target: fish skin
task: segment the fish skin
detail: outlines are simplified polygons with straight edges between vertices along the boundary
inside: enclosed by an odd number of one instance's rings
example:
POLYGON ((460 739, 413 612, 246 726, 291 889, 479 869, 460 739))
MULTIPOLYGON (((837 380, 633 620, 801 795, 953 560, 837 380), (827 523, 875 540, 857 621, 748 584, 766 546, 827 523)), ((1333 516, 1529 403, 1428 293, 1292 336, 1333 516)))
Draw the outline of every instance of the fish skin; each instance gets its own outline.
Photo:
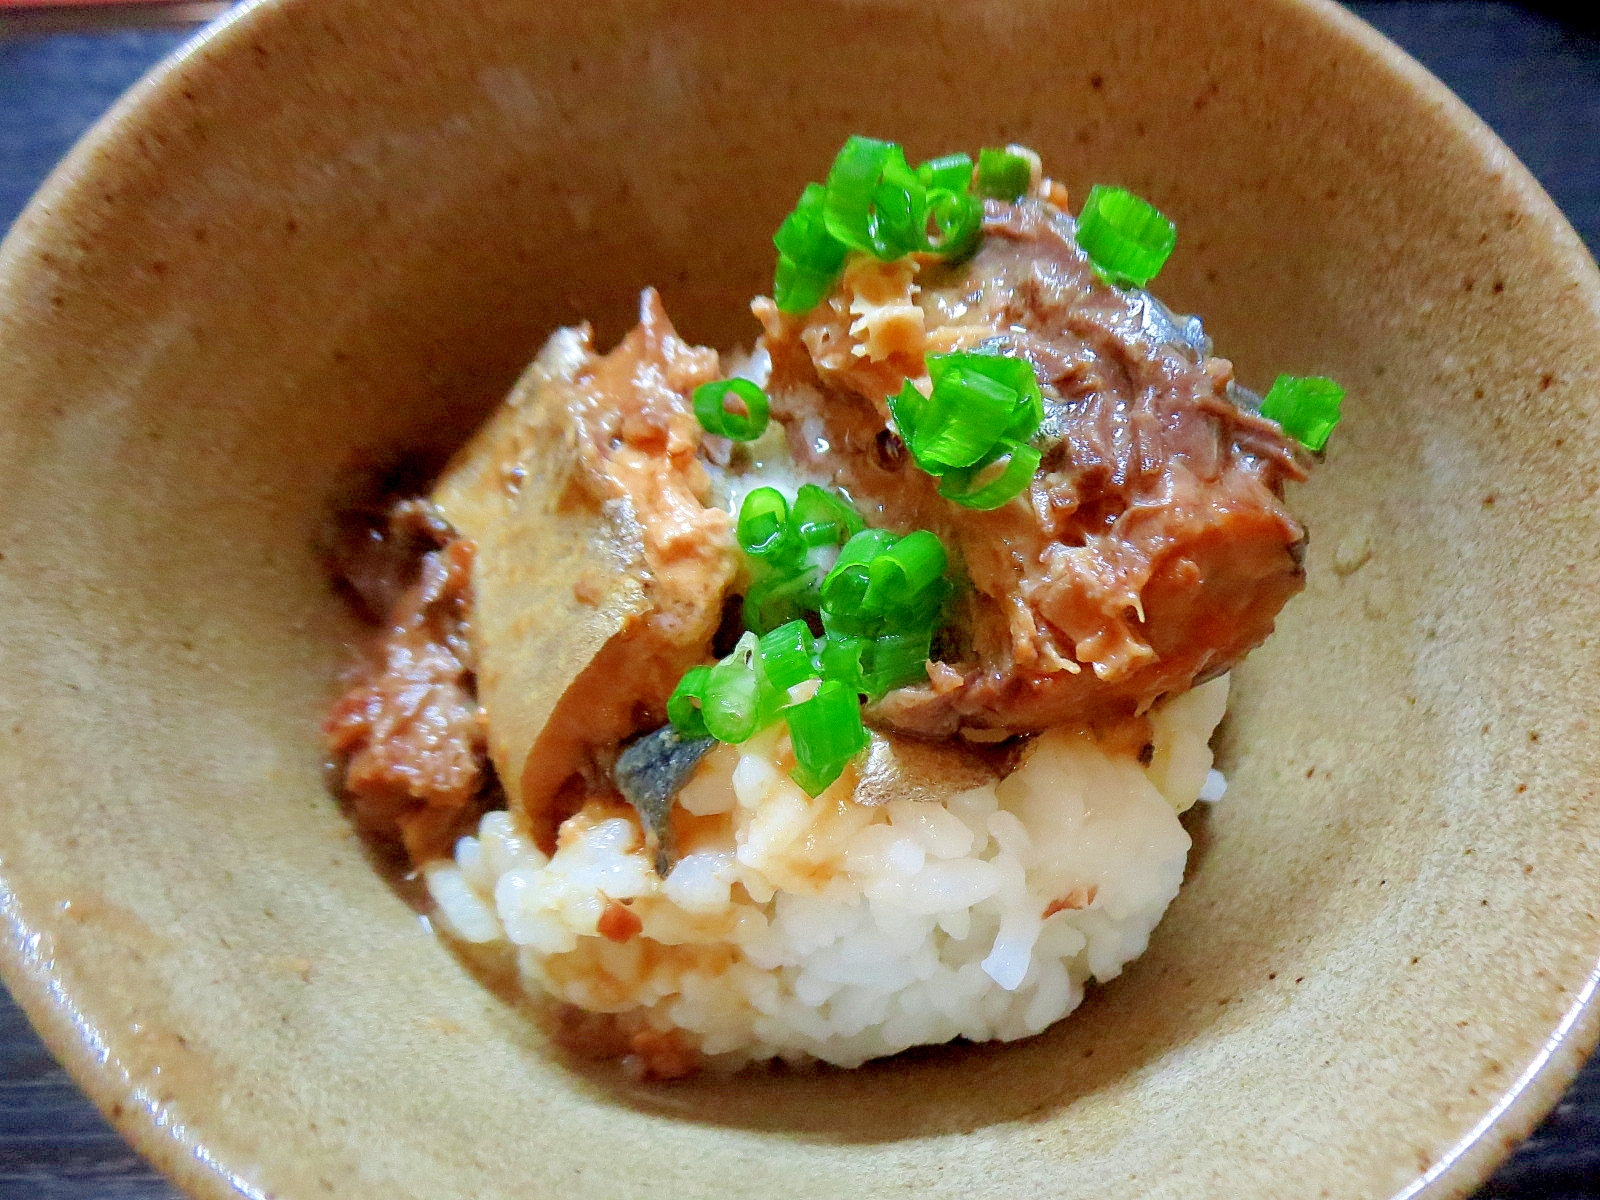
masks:
POLYGON ((669 874, 678 857, 672 836, 670 814, 677 794, 693 775, 701 760, 716 743, 713 738, 684 738, 669 724, 637 739, 622 752, 612 770, 612 778, 624 798, 639 814, 649 843, 653 843, 656 871, 663 880, 669 874))

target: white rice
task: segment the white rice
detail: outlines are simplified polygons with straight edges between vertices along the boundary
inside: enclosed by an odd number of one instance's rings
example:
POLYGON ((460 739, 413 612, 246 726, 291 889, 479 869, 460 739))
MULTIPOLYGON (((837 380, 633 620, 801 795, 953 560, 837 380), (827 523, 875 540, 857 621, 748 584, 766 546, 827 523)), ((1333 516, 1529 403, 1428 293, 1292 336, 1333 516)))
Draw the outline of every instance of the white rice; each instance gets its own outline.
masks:
POLYGON ((846 1067, 921 1044, 1019 1038, 1038 1033, 1079 1005, 1087 980, 1108 981, 1139 953, 1179 887, 1190 842, 1176 815, 1202 797, 1218 799, 1224 786, 1207 745, 1227 701, 1226 677, 1183 695, 1152 714, 1155 750, 1148 765, 1112 754, 1082 735, 1058 729, 1036 739, 1019 768, 1003 781, 956 795, 944 804, 904 801, 868 808, 851 800, 849 775, 812 800, 785 775, 792 761, 781 724, 740 747, 716 747, 679 797, 679 860, 665 882, 656 877, 636 820, 614 803, 594 801, 562 827, 557 853, 547 860, 504 811, 488 813, 451 859, 430 863, 424 871, 444 929, 467 942, 515 946, 525 986, 592 1012, 612 1014, 612 1031, 634 1069, 672 1075, 684 1062, 730 1069, 758 1060, 820 1061, 846 1067))

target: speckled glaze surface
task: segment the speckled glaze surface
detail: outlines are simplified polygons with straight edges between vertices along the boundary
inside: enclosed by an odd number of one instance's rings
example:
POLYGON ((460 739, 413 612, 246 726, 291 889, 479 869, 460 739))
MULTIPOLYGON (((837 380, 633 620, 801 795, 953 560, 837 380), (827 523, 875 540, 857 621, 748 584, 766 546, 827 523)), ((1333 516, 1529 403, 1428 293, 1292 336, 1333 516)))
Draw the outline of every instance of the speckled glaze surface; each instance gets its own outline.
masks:
POLYGON ((196 1195, 373 1200, 596 1196, 1297 1197, 1459 1196, 1554 1102, 1596 1035, 1590 984, 1600 951, 1599 747, 1600 279, 1575 236, 1507 150, 1421 69, 1332 4, 1288 0, 708 3, 379 0, 282 0, 248 7, 134 92, 58 172, 0 249, 0 901, 4 977, 63 1059, 127 1134, 196 1195), (1309 586, 1239 676, 1221 755, 1233 785, 1226 802, 1196 822, 1192 876, 1143 959, 1061 1026, 1030 1043, 923 1053, 862 1070, 638 1087, 570 1061, 438 943, 364 854, 323 787, 316 722, 353 629, 321 576, 314 544, 327 504, 352 466, 395 447, 459 440, 555 324, 592 314, 603 342, 619 334, 641 285, 656 283, 686 335, 729 346, 753 335, 743 302, 768 282, 771 229, 848 131, 901 138, 916 155, 1010 138, 1032 143, 1079 194, 1091 180, 1131 185, 1178 219, 1180 246, 1160 289, 1179 308, 1198 309, 1250 384, 1281 370, 1335 374, 1352 394, 1326 467, 1293 498, 1313 530, 1309 586))

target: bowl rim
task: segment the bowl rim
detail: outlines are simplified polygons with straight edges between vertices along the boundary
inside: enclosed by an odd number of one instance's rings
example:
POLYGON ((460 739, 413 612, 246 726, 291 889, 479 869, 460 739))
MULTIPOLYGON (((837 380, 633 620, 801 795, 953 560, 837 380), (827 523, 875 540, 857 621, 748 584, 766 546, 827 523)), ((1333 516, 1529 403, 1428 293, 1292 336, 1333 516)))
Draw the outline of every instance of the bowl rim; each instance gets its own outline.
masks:
MULTIPOLYGON (((49 1049, 109 1122, 143 1156, 190 1194, 212 1200, 268 1198, 206 1147, 203 1131, 165 1116, 105 1052, 102 1037, 54 974, 50 955, 19 910, 17 899, 0 871, 0 920, 6 935, 0 950, 0 978, 49 1049)), ((0 277, 28 256, 24 251, 49 233, 55 211, 72 206, 75 197, 96 188, 95 176, 110 148, 158 125, 162 108, 181 95, 202 52, 237 53, 267 22, 293 20, 315 8, 315 0, 244 0, 193 33, 138 80, 80 138, 47 177, 0 242, 0 277)), ((1600 1039, 1599 961, 1537 1053, 1476 1122, 1423 1173, 1391 1194, 1390 1200, 1459 1200, 1481 1185, 1556 1104, 1600 1039)), ((1556 203, 1488 124, 1429 70, 1369 23, 1334 0, 1256 0, 1313 20, 1404 82, 1478 157, 1522 215, 1535 219, 1600 323, 1600 268, 1556 203)))

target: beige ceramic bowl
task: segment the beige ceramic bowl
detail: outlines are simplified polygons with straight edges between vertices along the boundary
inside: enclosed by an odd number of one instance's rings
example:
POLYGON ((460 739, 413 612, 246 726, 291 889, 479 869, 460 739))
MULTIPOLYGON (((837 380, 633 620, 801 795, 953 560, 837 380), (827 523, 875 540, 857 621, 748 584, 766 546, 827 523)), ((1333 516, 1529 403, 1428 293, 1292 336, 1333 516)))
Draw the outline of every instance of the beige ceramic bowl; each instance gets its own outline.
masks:
POLYGON ((1507 150, 1435 81, 1367 28, 1322 0, 807 0, 784 4, 389 0, 284 0, 247 7, 138 88, 58 171, 0 250, 0 891, 6 980, 76 1076, 138 1146, 197 1195, 374 1200, 557 1197, 1443 1197, 1467 1192, 1552 1103, 1596 1037, 1591 975, 1600 952, 1596 459, 1600 459, 1600 278, 1571 230, 1507 150), (1116 180, 1153 197, 1182 230, 1164 294, 1199 311, 1254 385, 1282 370, 1335 374, 1352 395, 1326 467, 1293 497, 1314 531, 1309 586, 1240 675, 1221 756, 1234 788, 1197 823, 1193 876, 1141 961, 1053 1032, 1024 1044, 927 1052, 862 1070, 639 1088, 562 1060, 523 1015, 465 971, 372 865, 324 789, 316 723, 353 629, 320 573, 312 542, 344 473, 378 451, 457 438, 503 391, 550 327, 587 313, 615 337, 643 284, 657 283, 686 334, 726 345, 751 337, 745 299, 767 283, 776 220, 850 130, 901 138, 916 155, 1010 138, 1032 143, 1073 187, 1116 180))

